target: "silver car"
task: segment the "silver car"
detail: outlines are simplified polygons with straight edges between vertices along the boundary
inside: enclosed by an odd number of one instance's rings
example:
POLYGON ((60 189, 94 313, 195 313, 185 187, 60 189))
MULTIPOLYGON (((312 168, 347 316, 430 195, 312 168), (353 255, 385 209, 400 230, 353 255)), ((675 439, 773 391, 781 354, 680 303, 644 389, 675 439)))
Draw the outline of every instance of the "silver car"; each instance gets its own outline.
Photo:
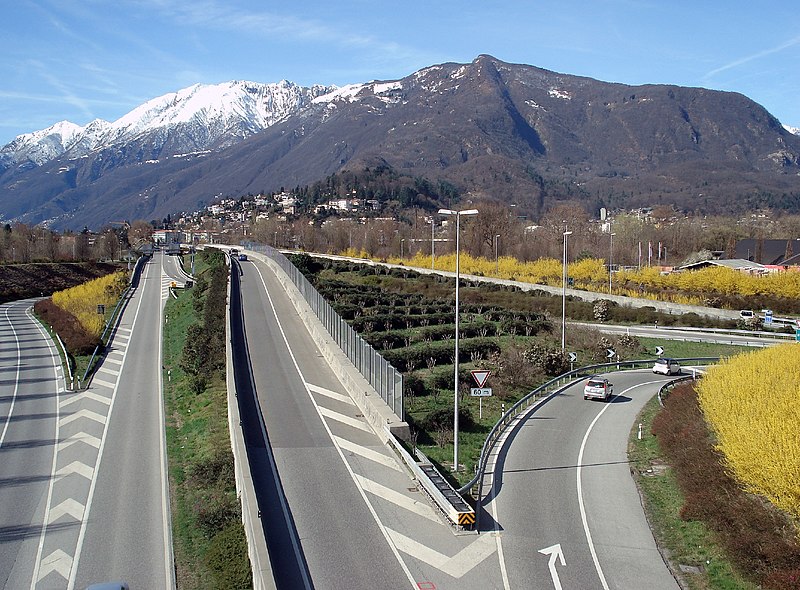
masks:
POLYGON ((677 375, 681 373, 681 367, 677 360, 668 358, 660 358, 655 361, 652 371, 654 373, 666 375, 677 375))
POLYGON ((584 399, 600 399, 607 403, 613 395, 613 384, 609 382, 609 380, 603 377, 595 375, 589 378, 584 389, 584 399))

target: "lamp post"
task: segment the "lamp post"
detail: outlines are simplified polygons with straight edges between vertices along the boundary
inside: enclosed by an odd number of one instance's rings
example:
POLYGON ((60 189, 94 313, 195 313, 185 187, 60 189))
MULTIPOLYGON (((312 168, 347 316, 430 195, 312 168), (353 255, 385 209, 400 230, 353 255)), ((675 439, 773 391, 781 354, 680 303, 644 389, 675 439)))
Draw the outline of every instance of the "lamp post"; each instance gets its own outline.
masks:
POLYGON ((609 262, 609 294, 613 293, 612 292, 612 274, 613 252, 613 236, 617 234, 611 232, 610 235, 609 262))
POLYGON ((498 246, 500 235, 496 234, 494 237, 495 260, 496 262, 496 275, 500 276, 499 275, 499 263, 498 250, 498 246))
POLYGON ((435 224, 435 218, 431 215, 431 269, 434 270, 435 252, 434 248, 435 240, 434 232, 435 224))
POLYGON ((566 294, 567 272, 567 241, 568 237, 573 232, 564 230, 563 235, 563 260, 562 283, 562 333, 561 344, 562 352, 565 352, 565 310, 566 294))
POLYGON ((402 260, 404 256, 404 245, 405 239, 401 239, 400 242, 401 247, 401 251, 400 256, 402 260))
POLYGON ((440 209, 439 214, 452 216, 456 216, 456 274, 455 297, 455 339, 454 344, 455 348, 454 361, 454 451, 453 470, 458 472, 458 413, 459 365, 459 294, 460 272, 460 259, 459 255, 460 243, 460 217, 463 215, 477 215, 479 210, 473 209, 459 211, 447 209, 440 209))

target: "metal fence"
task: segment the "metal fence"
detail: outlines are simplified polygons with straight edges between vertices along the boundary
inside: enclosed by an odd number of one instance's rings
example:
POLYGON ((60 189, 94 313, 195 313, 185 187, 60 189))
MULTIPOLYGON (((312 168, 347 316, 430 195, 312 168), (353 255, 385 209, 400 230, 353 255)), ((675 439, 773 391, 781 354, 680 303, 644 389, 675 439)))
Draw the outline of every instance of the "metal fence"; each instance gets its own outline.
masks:
POLYGON ((403 393, 403 381, 402 374, 385 360, 371 345, 366 342, 340 317, 296 267, 279 251, 269 246, 250 243, 245 243, 243 247, 261 253, 275 261, 287 274, 333 339, 357 369, 371 385, 397 416, 400 420, 404 420, 403 393))

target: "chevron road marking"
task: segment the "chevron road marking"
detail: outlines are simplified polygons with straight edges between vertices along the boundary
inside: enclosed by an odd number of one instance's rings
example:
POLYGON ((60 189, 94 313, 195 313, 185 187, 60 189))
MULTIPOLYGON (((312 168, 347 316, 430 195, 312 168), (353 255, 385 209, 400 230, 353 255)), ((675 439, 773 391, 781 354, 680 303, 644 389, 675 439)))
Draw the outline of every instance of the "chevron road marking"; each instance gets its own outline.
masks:
POLYGON ((110 363, 120 366, 124 363, 122 359, 117 359, 110 356, 106 356, 106 357, 103 362, 105 363, 103 364, 110 363))
POLYGON ((48 517, 48 524, 52 523, 61 517, 68 514, 78 521, 82 520, 84 514, 85 506, 71 498, 64 501, 57 506, 50 509, 48 517))
POLYGON ((389 534, 397 549, 433 567, 454 578, 459 579, 496 551, 495 537, 491 534, 483 534, 453 557, 449 557, 430 548, 400 533, 387 528, 389 534))
POLYGON ((396 460, 389 456, 371 449, 351 442, 351 441, 335 436, 334 440, 338 446, 344 450, 348 451, 367 459, 398 471, 402 471, 396 460))
POLYGON ((97 372, 101 372, 110 374, 114 376, 114 377, 118 377, 120 373, 120 371, 114 368, 108 367, 107 368, 104 363, 104 365, 103 365, 97 369, 97 372))
POLYGON ((87 465, 79 461, 74 461, 56 472, 56 475, 63 476, 69 475, 74 473, 82 476, 92 482, 94 472, 94 468, 87 465))
POLYGON ((82 418, 88 418, 102 425, 106 425, 107 417, 92 411, 84 409, 59 420, 59 427, 62 427, 72 422, 82 418))
POLYGON ((42 559, 39 570, 39 574, 37 578, 37 583, 52 572, 56 572, 65 579, 69 579, 71 569, 73 560, 68 554, 59 549, 42 559))
POLYGON ((374 434, 373 430, 361 420, 347 416, 320 406, 318 407, 319 411, 321 415, 336 421, 372 434, 374 434))
POLYGON ((110 405, 111 401, 110 399, 106 397, 87 390, 87 391, 71 396, 59 402, 59 408, 63 408, 69 405, 84 399, 91 399, 97 401, 106 405, 110 405))
POLYGON ((345 395, 314 385, 310 383, 306 383, 306 385, 310 391, 347 404, 352 405, 356 405, 353 401, 349 396, 345 395))
POLYGON ((80 442, 84 443, 93 447, 98 450, 101 444, 100 439, 92 435, 84 433, 80 433, 72 436, 58 443, 58 452, 80 442))
POLYGON ((92 384, 94 385, 98 385, 112 389, 116 388, 116 384, 117 383, 113 382, 106 381, 96 376, 92 378, 92 384))
POLYGON ((431 507, 426 503, 420 502, 366 478, 356 475, 359 485, 365 490, 399 507, 419 515, 440 525, 441 521, 431 507))

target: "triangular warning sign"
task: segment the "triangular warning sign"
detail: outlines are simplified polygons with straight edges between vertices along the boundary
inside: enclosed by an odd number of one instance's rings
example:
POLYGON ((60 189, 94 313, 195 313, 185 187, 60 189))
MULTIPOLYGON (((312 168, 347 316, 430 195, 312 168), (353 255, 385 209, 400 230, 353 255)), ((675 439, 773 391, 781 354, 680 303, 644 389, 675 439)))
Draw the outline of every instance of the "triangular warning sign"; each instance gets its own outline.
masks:
POLYGON ((483 388, 490 374, 490 370, 472 370, 471 373, 476 383, 479 388, 483 388))

